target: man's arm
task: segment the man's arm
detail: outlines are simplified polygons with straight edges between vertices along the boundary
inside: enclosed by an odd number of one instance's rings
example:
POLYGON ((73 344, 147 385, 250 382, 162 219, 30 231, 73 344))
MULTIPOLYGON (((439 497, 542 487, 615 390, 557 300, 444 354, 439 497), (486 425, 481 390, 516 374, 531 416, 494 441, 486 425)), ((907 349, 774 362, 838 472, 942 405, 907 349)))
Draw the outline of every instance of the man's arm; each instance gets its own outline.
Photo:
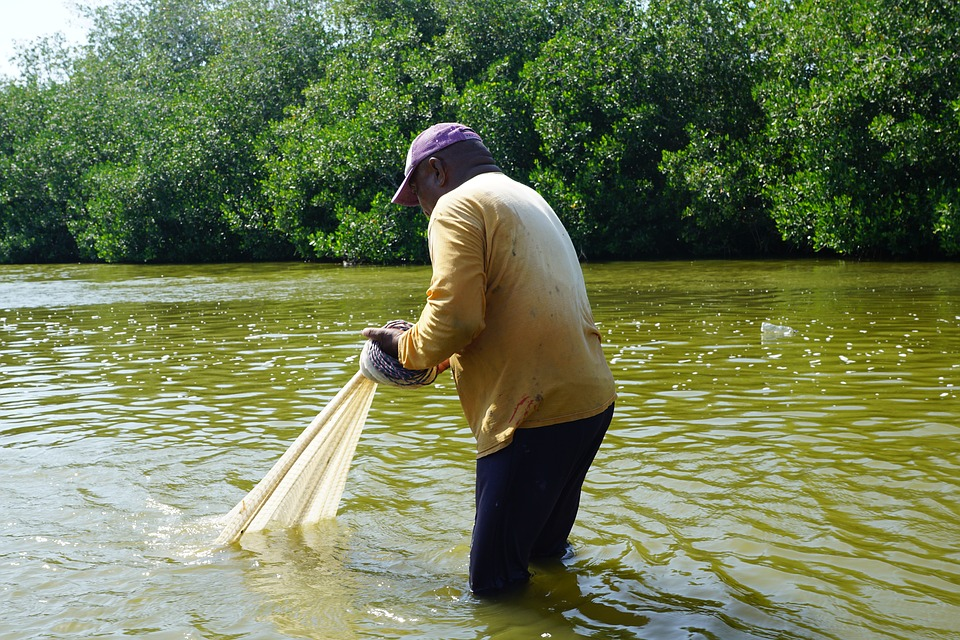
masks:
POLYGON ((433 278, 427 291, 426 303, 416 324, 398 339, 399 360, 407 367, 415 369, 431 367, 464 350, 485 327, 486 283, 485 256, 486 243, 483 219, 474 200, 459 199, 443 201, 441 210, 435 210, 430 227, 430 248, 433 278))

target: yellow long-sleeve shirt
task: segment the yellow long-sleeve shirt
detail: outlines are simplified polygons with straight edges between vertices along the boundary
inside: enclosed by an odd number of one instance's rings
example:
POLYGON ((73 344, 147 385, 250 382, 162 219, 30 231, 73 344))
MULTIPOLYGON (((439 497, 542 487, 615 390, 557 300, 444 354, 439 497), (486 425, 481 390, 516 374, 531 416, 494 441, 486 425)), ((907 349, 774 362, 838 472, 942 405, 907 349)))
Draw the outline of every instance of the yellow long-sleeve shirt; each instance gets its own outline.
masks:
POLYGON ((409 369, 433 367, 449 357, 463 410, 478 443, 478 457, 488 455, 508 445, 516 428, 538 427, 590 417, 604 411, 615 399, 615 384, 601 348, 601 338, 593 320, 581 270, 572 242, 551 207, 533 190, 498 172, 477 175, 439 199, 430 218, 428 237, 433 272, 425 306, 417 323, 402 336, 399 345, 400 362, 409 369))

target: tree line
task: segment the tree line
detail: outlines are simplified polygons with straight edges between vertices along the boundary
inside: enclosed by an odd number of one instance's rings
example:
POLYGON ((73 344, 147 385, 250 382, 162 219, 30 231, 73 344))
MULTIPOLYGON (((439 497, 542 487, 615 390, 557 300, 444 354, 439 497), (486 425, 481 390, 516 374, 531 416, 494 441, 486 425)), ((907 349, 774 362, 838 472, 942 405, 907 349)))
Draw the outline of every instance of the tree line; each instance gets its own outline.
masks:
POLYGON ((563 219, 580 254, 589 260, 807 255, 819 252, 868 259, 955 259, 960 253, 960 3, 950 0, 208 0, 123 0, 87 10, 94 26, 86 43, 68 47, 56 36, 36 41, 18 51, 19 76, 0 81, 0 262, 178 262, 297 259, 381 263, 426 261, 425 216, 388 202, 402 177, 405 152, 414 135, 436 121, 461 121, 476 128, 508 174, 540 190, 563 219))

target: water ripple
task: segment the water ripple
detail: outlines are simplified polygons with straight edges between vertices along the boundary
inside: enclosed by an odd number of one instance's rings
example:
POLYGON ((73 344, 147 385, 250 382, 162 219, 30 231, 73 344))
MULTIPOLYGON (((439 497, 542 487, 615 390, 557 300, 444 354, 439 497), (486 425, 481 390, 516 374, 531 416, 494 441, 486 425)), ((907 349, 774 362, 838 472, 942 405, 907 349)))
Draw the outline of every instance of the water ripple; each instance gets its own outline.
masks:
POLYGON ((466 572, 473 512, 474 445, 449 378, 416 393, 380 388, 359 445, 337 520, 320 527, 245 537, 239 548, 213 549, 219 519, 262 475, 356 370, 362 327, 417 316, 428 269, 344 269, 314 265, 158 267, 72 265, 0 268, 0 467, 6 506, 0 527, 0 592, 9 606, 0 633, 9 638, 84 636, 526 638, 530 637, 851 639, 856 638, 944 638, 960 634, 960 559, 955 536, 960 527, 960 364, 960 273, 956 265, 880 265, 810 262, 587 265, 586 274, 619 394, 615 420, 587 481, 570 558, 535 568, 530 590, 515 598, 482 603, 468 594, 466 572), (773 340, 760 334, 762 321, 794 326, 797 335, 773 340))

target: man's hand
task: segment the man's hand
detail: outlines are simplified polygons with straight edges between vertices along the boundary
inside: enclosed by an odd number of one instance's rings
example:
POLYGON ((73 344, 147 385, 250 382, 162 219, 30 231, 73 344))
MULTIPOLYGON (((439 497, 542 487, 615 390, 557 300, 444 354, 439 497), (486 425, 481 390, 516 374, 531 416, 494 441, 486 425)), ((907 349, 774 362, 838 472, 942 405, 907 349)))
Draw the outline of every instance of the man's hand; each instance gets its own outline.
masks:
MULTIPOLYGON (((405 331, 393 328, 366 328, 360 333, 366 338, 377 342, 383 352, 399 360, 398 353, 398 344, 399 338, 405 331)), ((442 373, 451 367, 449 359, 446 359, 437 366, 438 373, 442 373)))
POLYGON ((382 351, 394 358, 398 359, 398 344, 399 338, 403 333, 402 329, 390 328, 366 328, 361 331, 363 336, 378 343, 382 351))

